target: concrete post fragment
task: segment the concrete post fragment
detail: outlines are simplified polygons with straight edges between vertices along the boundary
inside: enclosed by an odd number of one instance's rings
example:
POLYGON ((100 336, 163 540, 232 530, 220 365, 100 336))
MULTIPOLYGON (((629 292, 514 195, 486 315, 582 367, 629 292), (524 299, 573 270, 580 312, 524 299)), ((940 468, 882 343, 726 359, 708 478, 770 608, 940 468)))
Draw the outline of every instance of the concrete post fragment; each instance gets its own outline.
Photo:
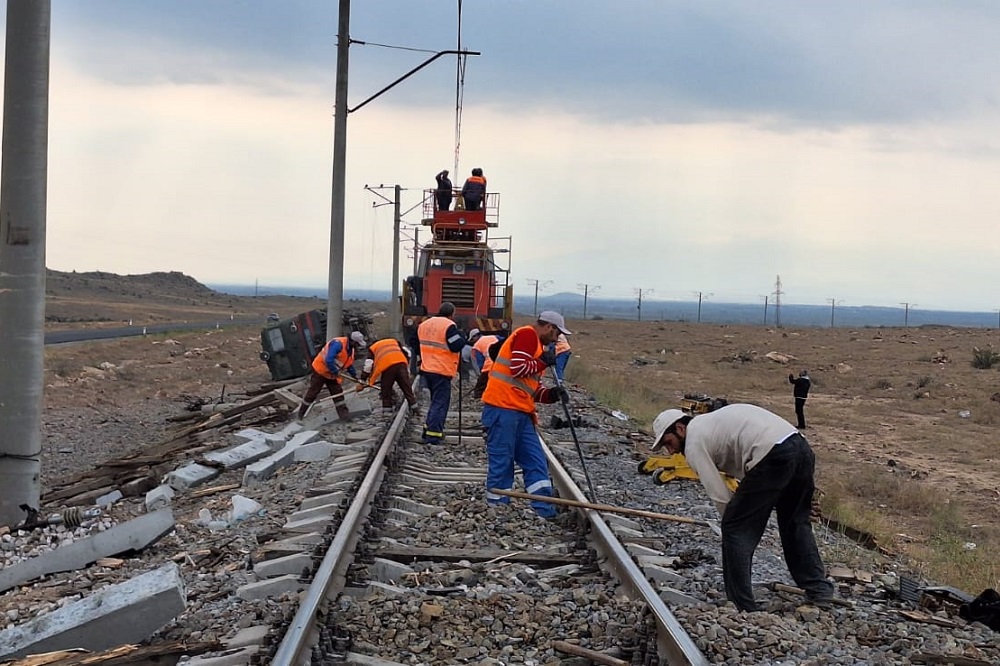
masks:
POLYGON ((22 625, 0 632, 0 658, 12 658, 52 651, 81 648, 91 651, 99 651, 126 644, 139 643, 185 610, 186 603, 181 576, 176 564, 171 563, 119 584, 106 587, 83 599, 22 625))

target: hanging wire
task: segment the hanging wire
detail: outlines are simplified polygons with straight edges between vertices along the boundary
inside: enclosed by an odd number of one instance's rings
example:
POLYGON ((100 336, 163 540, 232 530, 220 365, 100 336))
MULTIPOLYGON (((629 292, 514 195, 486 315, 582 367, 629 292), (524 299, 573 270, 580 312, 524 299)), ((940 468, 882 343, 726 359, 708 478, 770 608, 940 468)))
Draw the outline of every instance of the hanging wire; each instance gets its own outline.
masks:
MULTIPOLYGON (((462 112, 464 97, 464 81, 467 57, 459 54, 457 58, 456 75, 456 98, 455 121, 454 173, 456 178, 459 178, 459 168, 461 141, 461 130, 462 112)), ((458 0, 458 26, 457 51, 462 52, 462 0, 458 0)))

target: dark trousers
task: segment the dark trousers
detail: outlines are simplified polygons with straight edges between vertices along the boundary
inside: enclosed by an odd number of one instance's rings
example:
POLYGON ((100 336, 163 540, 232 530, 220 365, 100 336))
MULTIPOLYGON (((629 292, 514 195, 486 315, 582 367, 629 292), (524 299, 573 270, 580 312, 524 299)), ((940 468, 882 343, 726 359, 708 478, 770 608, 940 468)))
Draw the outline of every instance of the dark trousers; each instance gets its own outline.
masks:
POLYGON ((316 399, 324 387, 328 389, 338 413, 342 418, 346 418, 348 411, 342 386, 339 380, 335 378, 331 379, 323 376, 313 371, 310 377, 310 381, 307 389, 303 397, 303 401, 299 409, 299 416, 303 417, 308 409, 316 399))
POLYGON ((776 510, 780 538, 786 563, 793 579, 809 599, 829 599, 833 593, 832 584, 825 578, 825 569, 814 538, 810 518, 814 486, 815 457, 805 438, 797 433, 776 446, 745 476, 728 505, 722 518, 722 563, 726 595, 741 611, 757 610, 751 583, 752 557, 766 527, 771 511, 776 510))
POLYGON ((795 397, 795 410, 797 421, 797 426, 800 430, 806 427, 804 412, 804 407, 806 402, 806 398, 801 398, 795 397))
POLYGON ((451 191, 437 191, 436 196, 438 210, 445 211, 449 210, 452 200, 452 196, 451 191))
POLYGON ((394 404, 394 385, 398 385, 408 403, 411 408, 416 406, 416 399, 411 386, 410 376, 405 362, 401 362, 385 368, 380 377, 380 396, 383 408, 392 408, 394 404))
POLYGON ((439 443, 444 437, 443 429, 450 403, 451 391, 451 378, 446 376, 432 373, 420 373, 430 393, 431 400, 426 414, 423 439, 427 443, 439 443))

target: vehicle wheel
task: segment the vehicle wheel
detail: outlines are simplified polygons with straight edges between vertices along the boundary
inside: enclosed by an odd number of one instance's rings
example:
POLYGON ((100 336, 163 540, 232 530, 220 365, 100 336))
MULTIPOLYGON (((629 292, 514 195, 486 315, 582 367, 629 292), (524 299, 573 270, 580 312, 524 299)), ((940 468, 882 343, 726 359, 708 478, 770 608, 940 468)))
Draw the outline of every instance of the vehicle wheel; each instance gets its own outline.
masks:
POLYGON ((264 351, 259 354, 260 359, 265 362, 269 361, 270 356, 269 352, 264 351))
POLYGON ((662 469, 657 469, 653 474, 653 481, 655 485, 664 485, 669 483, 670 479, 664 480, 661 477, 661 473, 665 471, 662 469))

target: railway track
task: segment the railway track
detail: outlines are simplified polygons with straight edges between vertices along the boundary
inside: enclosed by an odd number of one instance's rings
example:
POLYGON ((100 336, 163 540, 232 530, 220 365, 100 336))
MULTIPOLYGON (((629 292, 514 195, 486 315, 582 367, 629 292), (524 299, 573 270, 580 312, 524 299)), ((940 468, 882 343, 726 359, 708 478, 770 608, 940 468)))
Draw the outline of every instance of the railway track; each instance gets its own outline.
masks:
MULTIPOLYGON (((541 520, 519 499, 504 507, 487 506, 484 499, 485 457, 476 404, 467 399, 461 414, 450 414, 445 445, 419 444, 420 424, 402 409, 389 422, 375 416, 317 425, 317 436, 331 443, 331 458, 283 466, 270 477, 239 488, 243 470, 229 470, 213 481, 216 492, 195 489, 172 498, 176 529, 146 550, 30 582, 0 595, 10 628, 56 611, 105 586, 173 562, 184 578, 186 609, 143 644, 182 658, 181 663, 221 664, 584 664, 589 659, 612 664, 893 664, 938 663, 987 664, 1000 662, 995 634, 981 625, 968 625, 943 609, 920 609, 895 595, 900 586, 898 564, 870 554, 870 577, 840 578, 838 590, 845 603, 826 610, 809 606, 790 589, 776 534, 770 527, 754 563, 758 598, 766 612, 742 615, 723 600, 718 537, 706 527, 573 509, 554 521, 541 520), (237 492, 261 504, 260 512, 241 521, 218 520, 237 492)), ((675 481, 661 487, 636 474, 635 433, 574 389, 574 412, 584 420, 578 434, 598 502, 712 520, 716 513, 697 482, 675 481)), ((96 526, 3 536, 9 564, 133 518, 145 509, 127 499, 110 506, 96 526)), ((579 486, 584 478, 570 430, 543 427, 554 482, 563 498, 587 499, 579 486)), ((857 547, 840 535, 816 528, 829 567, 849 552, 857 563, 857 547)), ((541 408, 542 426, 556 420, 558 405, 541 408)), ((268 430, 289 435, 288 423, 275 422, 268 430)))

